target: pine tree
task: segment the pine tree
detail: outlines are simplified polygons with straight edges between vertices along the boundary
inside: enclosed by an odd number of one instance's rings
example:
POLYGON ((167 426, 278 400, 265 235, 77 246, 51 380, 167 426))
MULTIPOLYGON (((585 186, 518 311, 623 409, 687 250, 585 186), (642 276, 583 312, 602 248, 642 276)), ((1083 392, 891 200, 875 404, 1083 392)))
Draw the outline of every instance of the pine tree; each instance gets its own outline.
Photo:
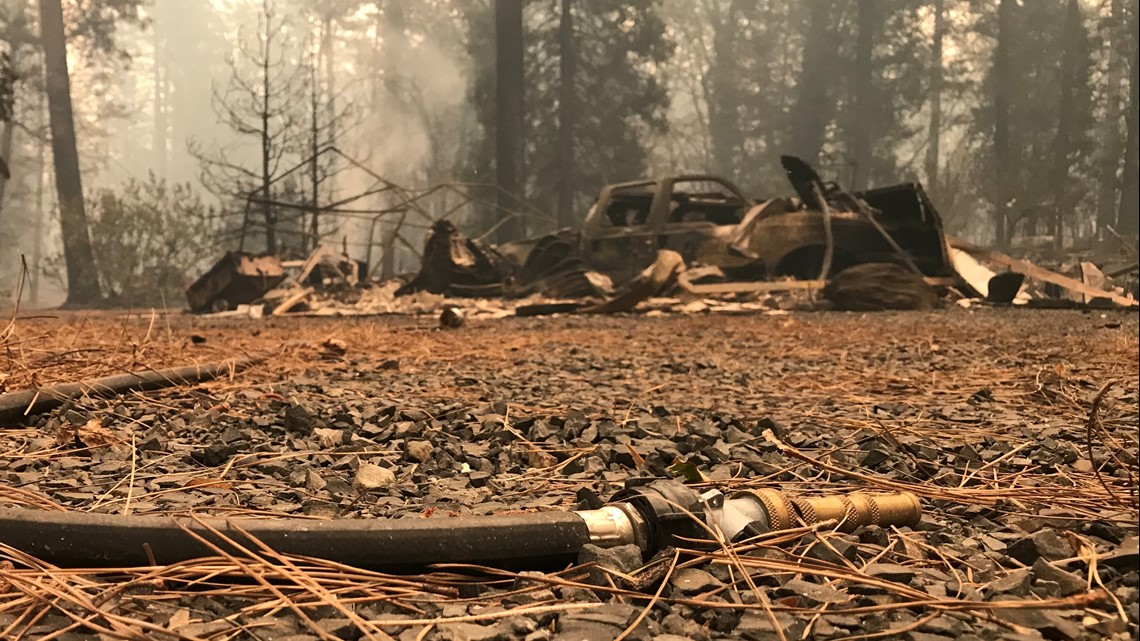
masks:
MULTIPOLYGON (((603 184, 642 177, 647 169, 646 143, 651 133, 665 129, 668 96, 657 72, 673 53, 659 11, 660 0, 633 3, 616 0, 571 0, 575 57, 574 104, 574 160, 573 197, 569 210, 575 213, 571 225, 581 219, 587 202, 603 184)), ((531 204, 544 212, 557 212, 562 178, 559 173, 560 71, 560 28, 562 5, 560 0, 528 4, 523 24, 530 29, 525 34, 524 180, 522 188, 531 204)), ((494 131, 493 74, 489 56, 493 55, 491 23, 483 8, 473 6, 466 9, 470 30, 469 49, 476 63, 471 98, 482 130, 480 138, 472 143, 467 169, 472 178, 486 175, 494 160, 486 142, 494 131)), ((554 217, 541 223, 548 227, 555 223, 554 217)))
POLYGON ((989 140, 987 166, 993 181, 995 234, 998 245, 1007 245, 1015 233, 1061 235, 1060 217, 1072 223, 1092 217, 1093 195, 1085 185, 1094 184, 1094 133, 1091 46, 1086 23, 1078 3, 1067 0, 1051 0, 1019 5, 1011 0, 1002 1, 997 16, 985 15, 983 25, 997 25, 994 63, 988 75, 981 105, 975 116, 975 133, 983 140, 989 140))

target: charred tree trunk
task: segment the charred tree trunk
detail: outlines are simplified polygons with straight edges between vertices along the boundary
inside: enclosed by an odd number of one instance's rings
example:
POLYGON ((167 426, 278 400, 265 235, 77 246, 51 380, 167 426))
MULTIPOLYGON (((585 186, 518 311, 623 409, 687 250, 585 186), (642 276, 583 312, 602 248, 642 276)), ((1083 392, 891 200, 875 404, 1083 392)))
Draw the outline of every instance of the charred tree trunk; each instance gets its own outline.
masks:
POLYGON ((1118 175, 1123 149, 1120 142, 1122 130, 1121 121, 1124 111, 1122 107, 1122 87, 1126 62, 1121 53, 1127 42, 1124 14, 1124 0, 1111 0, 1111 18, 1108 38, 1105 98, 1105 119, 1100 142, 1101 151, 1097 198, 1097 229, 1115 224, 1117 195, 1121 184, 1118 175))
POLYGON ((1072 157, 1074 87, 1079 80, 1076 76, 1077 64, 1074 58, 1078 54, 1075 48, 1083 28, 1083 17, 1077 0, 1068 0, 1064 31, 1064 49, 1061 62, 1059 106, 1058 111, 1058 127, 1053 151, 1054 155, 1054 168, 1051 182, 1053 186, 1051 232, 1054 238, 1054 245, 1059 248, 1063 245, 1064 225, 1064 210, 1068 206, 1069 194, 1069 174, 1072 157))
POLYGON ((310 61, 310 106, 309 157, 310 207, 310 228, 308 234, 308 240, 305 244, 304 250, 310 252, 316 249, 320 242, 319 200, 320 195, 319 155, 321 146, 319 117, 320 105, 320 93, 318 83, 319 79, 317 72, 318 62, 315 58, 310 61))
POLYGON ((169 153, 168 148, 169 135, 166 100, 168 79, 164 66, 166 59, 166 54, 162 37, 158 29, 153 28, 154 68, 153 78, 154 86, 153 100, 154 104, 154 136, 155 174, 161 178, 167 178, 169 153))
MULTIPOLYGON (((4 122, 3 132, 0 136, 0 160, 9 173, 14 166, 12 160, 13 151, 14 125, 10 120, 4 122)), ((7 173, 0 173, 0 213, 3 212, 8 183, 11 176, 7 173)))
POLYGON ((72 109, 65 33, 60 0, 40 0, 40 11, 52 145, 68 288, 67 304, 81 305, 93 302, 100 297, 99 285, 84 206, 83 193, 72 109))
POLYGON ((1136 237, 1140 228, 1140 163, 1138 144, 1138 129, 1140 118, 1140 80, 1136 77, 1140 70, 1138 34, 1138 22, 1140 22, 1140 1, 1132 0, 1132 13, 1133 21, 1129 32, 1132 38, 1131 61, 1129 73, 1130 93, 1127 121, 1127 139, 1125 149, 1125 159, 1120 204, 1117 214, 1116 226, 1119 233, 1136 237))
MULTIPOLYGON (((325 141, 330 144, 335 144, 338 138, 338 118, 337 109, 335 63, 336 59, 335 40, 337 24, 331 13, 324 17, 323 32, 323 39, 321 47, 324 65, 324 87, 326 114, 326 124, 325 141)), ((328 160, 327 180, 324 186, 327 203, 336 199, 336 182, 334 177, 338 171, 338 159, 335 154, 331 154, 328 160)))
POLYGON ((834 8, 833 0, 808 0, 809 14, 804 41, 802 69, 797 85, 797 92, 792 119, 791 147, 795 155, 812 164, 817 163, 825 140, 826 129, 832 115, 828 89, 831 82, 830 70, 836 57, 838 44, 831 26, 831 17, 834 8))
POLYGON ((496 56, 495 64, 496 128, 496 170, 497 204, 502 219, 498 232, 500 243, 515 239, 526 233, 523 221, 517 217, 520 208, 517 199, 522 193, 521 185, 523 146, 522 139, 524 99, 524 54, 522 8, 522 0, 494 0, 496 56))
POLYGON ((854 165, 851 184, 854 189, 860 191, 867 187, 873 154, 871 147, 871 130, 875 119, 872 113, 871 99, 874 73, 873 49, 878 17, 875 0, 857 0, 858 9, 857 24, 856 63, 854 78, 854 108, 852 116, 851 146, 852 160, 854 165))
POLYGON ((744 169, 741 165, 741 142, 744 137, 740 125, 739 110, 741 103, 739 69, 737 48, 739 44, 736 34, 738 27, 735 21, 737 10, 735 2, 725 6, 718 2, 705 2, 705 9, 712 27, 712 50, 713 62, 707 72, 707 91, 709 144, 712 152, 712 168, 718 174, 739 182, 744 169))
POLYGON ((944 0, 934 0, 932 7, 934 14, 934 30, 932 44, 932 54, 929 96, 930 100, 930 114, 925 162, 926 183, 930 192, 937 194, 939 183, 940 160, 941 150, 940 145, 942 122, 942 95, 944 80, 943 40, 945 36, 946 26, 944 0))
MULTIPOLYGON (((44 175, 47 167, 46 158, 46 144, 41 135, 35 141, 37 165, 33 235, 33 240, 29 281, 30 300, 33 307, 39 306, 41 266, 43 239, 44 203, 45 181, 44 175)), ((36 107, 36 122, 41 132, 46 124, 45 112, 46 106, 44 94, 40 91, 36 107)))
POLYGON ((993 64, 991 83, 993 94, 994 122, 993 143, 994 211, 995 243, 1000 248, 1007 248, 1010 242, 1009 225, 1009 208, 1013 195, 1011 187, 1013 177, 1009 126, 1010 108, 1009 84, 1011 79, 1009 43, 1013 35, 1013 23, 1016 0, 1000 0, 998 11, 998 32, 993 64))
POLYGON ((267 0, 263 5, 263 12, 266 22, 264 56, 262 62, 262 102, 260 115, 261 171, 261 183, 260 190, 262 216, 265 226, 266 253, 277 254, 276 217, 271 201, 272 141, 270 126, 271 114, 271 58, 273 35, 269 23, 271 19, 271 8, 267 0))
POLYGON ((560 76, 559 80, 558 179, 557 215, 559 227, 565 227, 574 223, 575 155, 576 96, 575 83, 577 72, 577 57, 572 6, 572 0, 561 0, 561 13, 559 27, 559 59, 560 76))
MULTIPOLYGON (((403 49, 407 20, 405 0, 390 0, 384 4, 383 23, 377 23, 375 33, 383 40, 374 44, 379 55, 375 60, 376 69, 383 80, 374 85, 373 108, 384 117, 393 117, 387 113, 395 108, 395 98, 401 91, 399 76, 403 61, 403 49), (400 47, 396 46, 397 41, 401 43, 400 47)), ((383 242, 383 251, 381 259, 381 275, 386 279, 394 277, 396 272, 398 250, 396 238, 402 223, 385 216, 381 225, 383 242)))

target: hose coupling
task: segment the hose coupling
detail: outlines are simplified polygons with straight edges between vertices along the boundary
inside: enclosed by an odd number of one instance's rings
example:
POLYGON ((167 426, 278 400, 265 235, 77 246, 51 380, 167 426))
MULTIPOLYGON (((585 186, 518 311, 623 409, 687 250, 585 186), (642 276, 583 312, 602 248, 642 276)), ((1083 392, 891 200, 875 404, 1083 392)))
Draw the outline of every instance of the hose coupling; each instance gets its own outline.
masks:
POLYGON ((791 497, 782 492, 766 489, 742 491, 728 497, 715 488, 702 492, 673 480, 635 481, 614 495, 612 502, 599 509, 576 512, 587 524, 591 543, 604 547, 635 544, 647 555, 669 547, 708 545, 721 538, 735 542, 770 532, 834 521, 839 531, 850 532, 867 525, 890 526, 915 526, 921 518, 922 509, 918 497, 910 493, 856 493, 811 498, 791 497))

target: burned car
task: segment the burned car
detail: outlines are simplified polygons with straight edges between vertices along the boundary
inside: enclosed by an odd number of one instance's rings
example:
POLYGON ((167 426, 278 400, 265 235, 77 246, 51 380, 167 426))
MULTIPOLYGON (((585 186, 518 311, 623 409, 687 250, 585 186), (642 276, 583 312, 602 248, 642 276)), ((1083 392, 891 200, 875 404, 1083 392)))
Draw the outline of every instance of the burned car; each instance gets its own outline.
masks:
POLYGON ((866 263, 898 263, 922 272, 925 276, 940 277, 953 275, 940 218, 920 184, 906 183, 848 195, 835 184, 822 181, 806 163, 789 156, 782 160, 797 196, 750 201, 732 182, 714 175, 690 174, 604 186, 578 230, 563 230, 540 238, 506 243, 493 248, 455 238, 456 230, 448 224, 436 231, 450 235, 451 240, 428 240, 428 247, 449 247, 448 251, 432 262, 426 253, 423 270, 407 291, 425 288, 441 294, 452 280, 478 280, 487 295, 489 283, 504 283, 493 295, 524 295, 541 289, 555 277, 571 273, 579 278, 559 281, 579 283, 578 293, 585 295, 597 279, 582 281, 589 273, 600 274, 622 283, 651 265, 663 249, 678 252, 686 264, 717 266, 729 280, 760 280, 784 277, 811 279, 834 274, 850 266, 866 263), (495 273, 459 275, 465 268, 493 267, 495 273), (829 274, 821 274, 829 245, 832 249, 829 274), (453 274, 441 278, 440 268, 453 274))

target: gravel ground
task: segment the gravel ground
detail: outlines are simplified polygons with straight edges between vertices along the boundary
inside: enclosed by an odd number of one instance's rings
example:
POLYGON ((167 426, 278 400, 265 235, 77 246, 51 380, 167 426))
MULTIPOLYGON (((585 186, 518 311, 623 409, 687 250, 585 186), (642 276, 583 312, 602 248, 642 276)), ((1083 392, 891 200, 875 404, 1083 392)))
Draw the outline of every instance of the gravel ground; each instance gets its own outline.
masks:
POLYGON ((405 597, 374 591, 396 579, 348 573, 336 590, 320 591, 285 571, 278 590, 249 588, 250 564, 191 576, 180 570, 62 573, 0 549, 12 564, 0 574, 0 638, 53 638, 350 639, 666 639, 847 639, 1136 638, 1138 617, 1137 520, 1138 323, 1135 313, 981 309, 920 313, 580 317, 473 321, 458 330, 438 330, 434 319, 273 319, 246 321, 105 314, 19 320, 1 346, 0 386, 9 390, 112 373, 268 353, 267 361, 233 377, 197 387, 76 404, 20 425, 0 426, 0 504, 130 514, 292 515, 315 518, 430 517, 576 507, 581 488, 607 497, 631 477, 664 476, 677 459, 689 462, 725 489, 771 487, 802 495, 862 489, 914 491, 924 497, 924 520, 917 528, 866 528, 853 534, 817 532, 739 552, 743 562, 690 551, 643 561, 618 552, 586 551, 581 566, 552 574, 414 577, 405 597), (389 480, 367 491, 354 484, 362 470, 389 480), (1094 396, 1111 384, 1089 425, 1094 396))

